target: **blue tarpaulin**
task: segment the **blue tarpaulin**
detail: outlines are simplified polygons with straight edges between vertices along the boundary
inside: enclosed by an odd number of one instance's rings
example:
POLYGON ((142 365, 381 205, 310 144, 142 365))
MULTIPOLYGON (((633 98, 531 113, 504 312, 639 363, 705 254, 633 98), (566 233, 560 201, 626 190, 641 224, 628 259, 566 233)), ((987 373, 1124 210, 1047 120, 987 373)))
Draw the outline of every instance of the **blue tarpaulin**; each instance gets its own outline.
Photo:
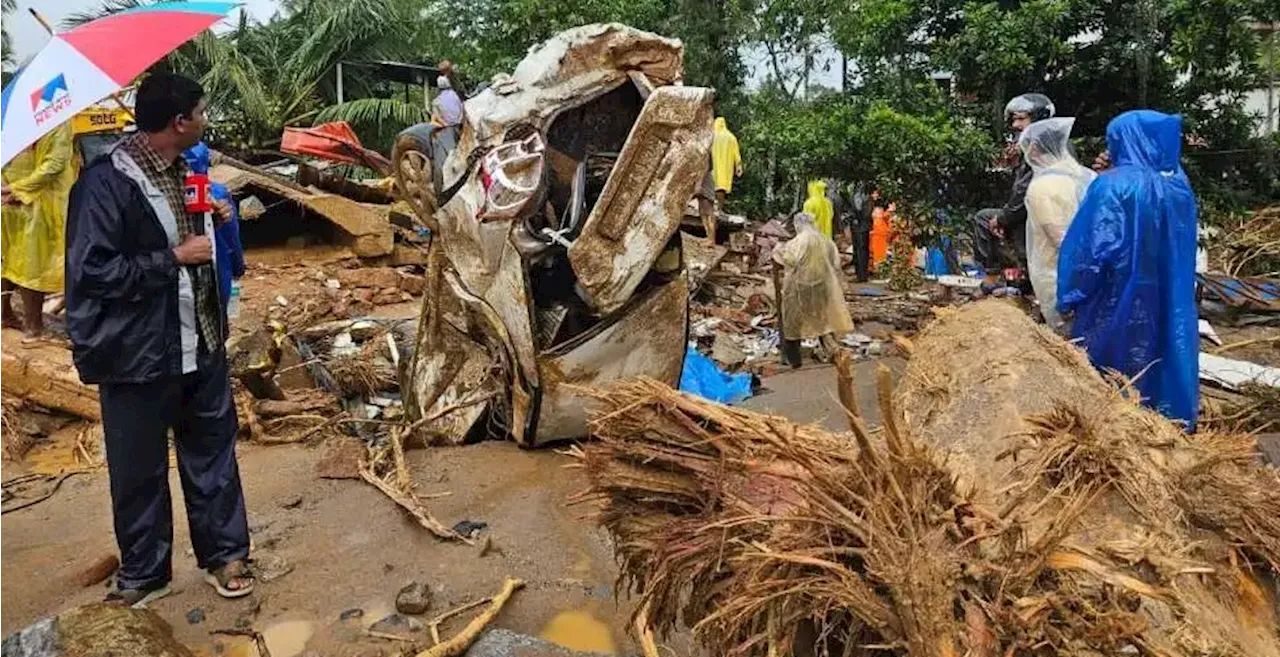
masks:
POLYGON ((729 374, 721 370, 716 363, 692 347, 688 347, 681 376, 679 389, 716 402, 729 404, 741 401, 751 396, 751 377, 750 373, 729 374))

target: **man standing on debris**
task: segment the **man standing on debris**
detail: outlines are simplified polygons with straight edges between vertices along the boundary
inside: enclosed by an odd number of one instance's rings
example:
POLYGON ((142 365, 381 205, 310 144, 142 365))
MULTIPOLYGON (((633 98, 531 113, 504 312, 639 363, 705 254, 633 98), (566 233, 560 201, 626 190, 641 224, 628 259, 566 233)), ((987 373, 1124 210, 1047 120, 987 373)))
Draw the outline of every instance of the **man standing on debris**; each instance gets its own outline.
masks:
POLYGON ((1198 316, 1195 299, 1197 201, 1180 163, 1182 118, 1145 109, 1123 113, 1108 124, 1106 139, 1113 166, 1091 183, 1065 236, 1058 260, 1058 311, 1064 315, 1073 314, 1072 337, 1080 339, 1094 366, 1131 377, 1145 404, 1195 430, 1198 413, 1198 316))
MULTIPOLYGON (((973 236, 975 259, 978 265, 985 270, 985 277, 981 287, 988 292, 998 287, 998 280, 1002 271, 1002 259, 999 253, 1001 240, 1007 240, 1017 253, 1018 265, 1025 268, 1026 252, 1025 232, 1027 213, 1025 203, 1026 190, 1031 181, 1032 169, 1018 156, 1010 196, 1002 208, 984 209, 975 214, 973 220, 973 236)), ((1019 134, 1033 122, 1053 117, 1056 110, 1051 100, 1042 94, 1029 93, 1017 96, 1008 102, 1005 109, 1005 118, 1014 133, 1019 134)))
POLYGON ((67 234, 66 278, 68 331, 81 380, 99 386, 116 537, 122 555, 117 589, 107 597, 114 604, 140 605, 168 593, 171 576, 172 516, 168 479, 168 432, 172 430, 194 552, 207 580, 224 597, 241 597, 253 591, 254 579, 246 564, 249 548, 245 505, 234 449, 238 426, 229 381, 225 349, 226 323, 218 293, 212 242, 213 222, 187 210, 183 187, 189 171, 181 152, 200 141, 206 125, 204 91, 198 83, 185 77, 156 73, 146 78, 136 92, 137 131, 86 168, 72 191, 67 234))
POLYGON ((780 322, 784 357, 793 368, 801 365, 799 347, 802 340, 819 339, 822 352, 830 354, 837 348, 836 337, 853 331, 853 323, 844 299, 839 256, 834 242, 821 234, 812 215, 803 212, 796 215, 793 220, 796 236, 773 251, 774 266, 782 269, 781 288, 777 293, 781 315, 780 322))
POLYGON ((726 118, 717 116, 714 121, 714 130, 712 146, 712 163, 717 209, 723 211, 727 195, 731 192, 734 177, 740 177, 743 173, 743 167, 737 137, 728 129, 726 118))

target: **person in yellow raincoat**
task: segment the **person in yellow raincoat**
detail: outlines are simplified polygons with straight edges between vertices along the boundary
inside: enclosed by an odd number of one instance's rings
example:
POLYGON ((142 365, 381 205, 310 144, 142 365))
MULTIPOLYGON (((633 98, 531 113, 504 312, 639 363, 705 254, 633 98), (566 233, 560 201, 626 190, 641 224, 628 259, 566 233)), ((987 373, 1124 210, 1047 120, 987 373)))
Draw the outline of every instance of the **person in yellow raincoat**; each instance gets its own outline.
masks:
POLYGON ((819 339, 819 356, 833 354, 837 347, 836 336, 851 332, 854 326, 844 299, 839 256, 834 242, 819 233, 813 215, 801 212, 793 218, 796 236, 776 249, 773 256, 775 267, 781 267, 781 290, 778 295, 784 359, 793 367, 800 367, 799 343, 804 340, 819 339))
POLYGON ((814 217, 818 231, 829 239, 833 239, 833 223, 834 213, 833 204, 826 194, 826 181, 815 180, 808 183, 808 196, 803 206, 803 211, 814 217))
POLYGON ((3 170, 3 196, 2 243, 0 247, 0 265, 3 281, 3 324, 7 327, 20 327, 29 339, 43 334, 42 306, 46 294, 61 292, 63 288, 64 230, 70 191, 76 177, 73 146, 73 129, 69 122, 57 128, 17 155, 3 170), (23 316, 20 324, 12 304, 12 295, 15 291, 22 300, 23 316))
POLYGON ((732 191, 734 176, 740 177, 743 173, 743 166, 737 138, 728 128, 724 117, 716 117, 714 124, 714 132, 712 146, 712 172, 718 209, 723 209, 724 203, 728 193, 732 191))

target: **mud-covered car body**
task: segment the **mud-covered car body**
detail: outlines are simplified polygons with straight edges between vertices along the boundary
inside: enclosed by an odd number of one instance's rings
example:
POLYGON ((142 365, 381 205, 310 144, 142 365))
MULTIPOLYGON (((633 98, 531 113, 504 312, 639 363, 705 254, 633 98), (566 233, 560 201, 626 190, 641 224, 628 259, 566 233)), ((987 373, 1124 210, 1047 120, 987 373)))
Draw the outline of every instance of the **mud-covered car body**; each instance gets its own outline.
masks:
POLYGON ((586 435, 585 400, 573 388, 603 386, 622 377, 646 376, 674 384, 680 376, 687 337, 688 286, 678 231, 685 208, 706 170, 712 136, 713 91, 681 85, 682 47, 679 42, 618 25, 592 25, 570 30, 531 50, 510 76, 497 76, 489 88, 467 100, 457 145, 442 164, 427 171, 431 154, 398 147, 394 158, 400 185, 434 233, 416 349, 404 375, 405 406, 422 431, 444 443, 489 435, 509 435, 522 444, 533 445, 586 435))

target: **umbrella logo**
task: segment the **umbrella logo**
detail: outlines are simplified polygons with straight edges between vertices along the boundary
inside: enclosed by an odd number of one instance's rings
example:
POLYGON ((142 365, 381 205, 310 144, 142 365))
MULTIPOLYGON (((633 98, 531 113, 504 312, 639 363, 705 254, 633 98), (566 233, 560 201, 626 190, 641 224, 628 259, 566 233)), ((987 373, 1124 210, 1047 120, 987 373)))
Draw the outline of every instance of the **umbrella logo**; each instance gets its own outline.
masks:
POLYGON ((44 85, 32 92, 30 97, 32 109, 36 124, 40 125, 51 119, 72 104, 64 74, 59 74, 44 85))

